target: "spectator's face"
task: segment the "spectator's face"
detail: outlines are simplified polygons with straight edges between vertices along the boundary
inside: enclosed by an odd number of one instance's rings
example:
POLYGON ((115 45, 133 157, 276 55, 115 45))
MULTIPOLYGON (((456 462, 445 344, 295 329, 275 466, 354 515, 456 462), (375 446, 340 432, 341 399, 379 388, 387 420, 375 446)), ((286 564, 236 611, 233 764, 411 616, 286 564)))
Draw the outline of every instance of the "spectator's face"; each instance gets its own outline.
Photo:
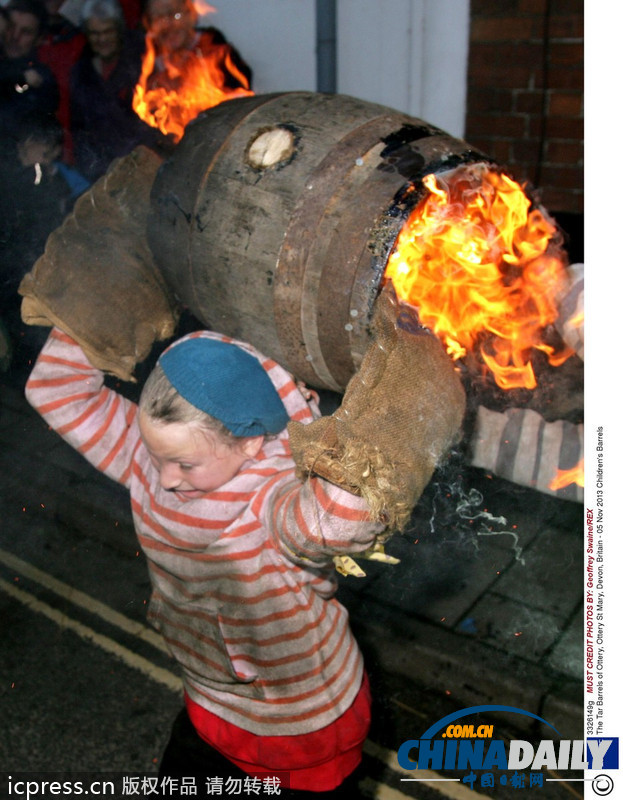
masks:
POLYGON ((5 53, 8 58, 15 59, 25 57, 31 54, 35 47, 40 34, 39 21, 35 15, 25 12, 14 10, 9 11, 8 23, 5 35, 5 53))
POLYGON ((190 46, 194 36, 194 26, 197 16, 191 3, 185 0, 149 0, 147 12, 149 31, 159 47, 163 50, 170 52, 181 50, 190 46))
POLYGON ((117 24, 112 20, 104 20, 92 18, 88 20, 85 30, 86 35, 93 54, 102 59, 102 61, 107 62, 114 60, 119 54, 121 47, 121 41, 120 32, 117 24))

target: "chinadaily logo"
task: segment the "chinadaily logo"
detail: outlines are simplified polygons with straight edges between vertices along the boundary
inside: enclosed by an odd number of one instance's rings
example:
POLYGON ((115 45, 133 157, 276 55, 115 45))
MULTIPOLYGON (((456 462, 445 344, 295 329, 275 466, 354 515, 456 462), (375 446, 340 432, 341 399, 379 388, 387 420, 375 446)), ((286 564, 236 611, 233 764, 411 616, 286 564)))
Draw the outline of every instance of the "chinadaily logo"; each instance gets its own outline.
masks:
POLYGON ((605 771, 619 769, 619 737, 591 737, 575 740, 565 739, 555 727, 541 717, 522 709, 503 705, 484 705, 467 708, 446 716, 435 723, 417 739, 405 740, 398 749, 397 756, 401 769, 411 772, 413 777, 403 777, 403 781, 431 782, 430 772, 452 772, 452 777, 439 776, 434 780, 462 782, 474 790, 482 788, 508 787, 519 790, 543 788, 549 782, 563 780, 567 782, 575 780, 590 784, 594 796, 606 796, 612 792, 614 781, 605 771), (495 725, 473 720, 474 715, 502 712, 529 717, 542 724, 551 736, 536 742, 495 738, 495 725), (583 777, 563 777, 565 772, 580 773, 583 777), (417 775, 420 770, 427 770, 426 776, 417 775))

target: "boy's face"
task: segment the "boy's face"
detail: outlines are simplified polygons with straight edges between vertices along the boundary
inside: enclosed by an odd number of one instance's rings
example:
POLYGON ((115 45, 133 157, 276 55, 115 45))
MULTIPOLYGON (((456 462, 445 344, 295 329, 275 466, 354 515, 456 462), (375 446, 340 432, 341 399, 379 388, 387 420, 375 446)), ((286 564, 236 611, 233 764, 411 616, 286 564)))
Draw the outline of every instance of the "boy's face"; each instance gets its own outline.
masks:
POLYGON ((238 473, 245 462, 258 454, 263 442, 263 436, 242 439, 234 448, 222 441, 214 434, 201 428, 197 424, 177 423, 164 423, 153 420, 141 411, 138 422, 142 438, 154 466, 158 472, 160 484, 165 490, 175 492, 184 499, 195 499, 224 485, 238 473))

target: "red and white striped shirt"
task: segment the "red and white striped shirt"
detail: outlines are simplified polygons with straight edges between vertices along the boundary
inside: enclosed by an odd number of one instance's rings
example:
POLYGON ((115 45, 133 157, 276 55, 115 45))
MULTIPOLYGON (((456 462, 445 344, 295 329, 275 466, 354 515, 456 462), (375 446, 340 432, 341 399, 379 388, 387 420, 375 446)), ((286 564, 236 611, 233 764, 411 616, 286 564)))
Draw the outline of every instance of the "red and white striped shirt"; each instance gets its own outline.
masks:
MULTIPOLYGON (((103 385, 103 374, 89 364, 80 347, 58 329, 53 329, 26 386, 28 400, 53 428, 100 470, 129 489, 136 532, 148 561, 153 590, 148 614, 182 668, 185 690, 192 701, 220 718, 258 736, 301 735, 334 723, 352 704, 361 686, 363 661, 348 625, 347 612, 334 597, 337 585, 331 557, 366 550, 383 527, 370 522, 364 500, 320 479, 297 480, 286 431, 266 443, 257 457, 245 463, 238 474, 224 486, 197 499, 185 499, 163 489, 138 432, 137 405, 103 385)), ((308 423, 318 414, 315 403, 307 401, 288 373, 248 345, 236 342, 259 359, 278 391, 291 418, 308 423)), ((190 335, 224 338, 209 331, 190 335)))

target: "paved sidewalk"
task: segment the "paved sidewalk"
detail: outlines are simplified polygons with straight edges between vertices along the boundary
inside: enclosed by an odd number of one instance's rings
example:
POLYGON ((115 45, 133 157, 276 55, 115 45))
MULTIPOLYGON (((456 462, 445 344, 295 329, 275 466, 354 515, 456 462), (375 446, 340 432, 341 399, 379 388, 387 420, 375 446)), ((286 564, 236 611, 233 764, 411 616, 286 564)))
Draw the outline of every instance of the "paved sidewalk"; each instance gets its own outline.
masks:
MULTIPOLYGON (((451 698, 460 706, 491 704, 511 705, 539 714, 569 738, 583 738, 583 526, 582 505, 552 497, 487 476, 482 471, 463 467, 453 486, 429 487, 407 533, 393 537, 385 549, 402 560, 399 566, 360 561, 367 578, 341 577, 340 596, 350 612, 353 626, 371 664, 451 698), (444 498, 449 492, 455 509, 460 498, 473 500, 467 511, 472 520, 444 511, 444 498)), ((25 513, 53 515, 62 523, 133 554, 136 548, 126 491, 98 473, 44 424, 23 399, 24 374, 0 373, 0 465, 4 479, 0 491, 0 510, 17 503, 25 513)), ((526 717, 516 716, 516 723, 533 725, 526 717)))

